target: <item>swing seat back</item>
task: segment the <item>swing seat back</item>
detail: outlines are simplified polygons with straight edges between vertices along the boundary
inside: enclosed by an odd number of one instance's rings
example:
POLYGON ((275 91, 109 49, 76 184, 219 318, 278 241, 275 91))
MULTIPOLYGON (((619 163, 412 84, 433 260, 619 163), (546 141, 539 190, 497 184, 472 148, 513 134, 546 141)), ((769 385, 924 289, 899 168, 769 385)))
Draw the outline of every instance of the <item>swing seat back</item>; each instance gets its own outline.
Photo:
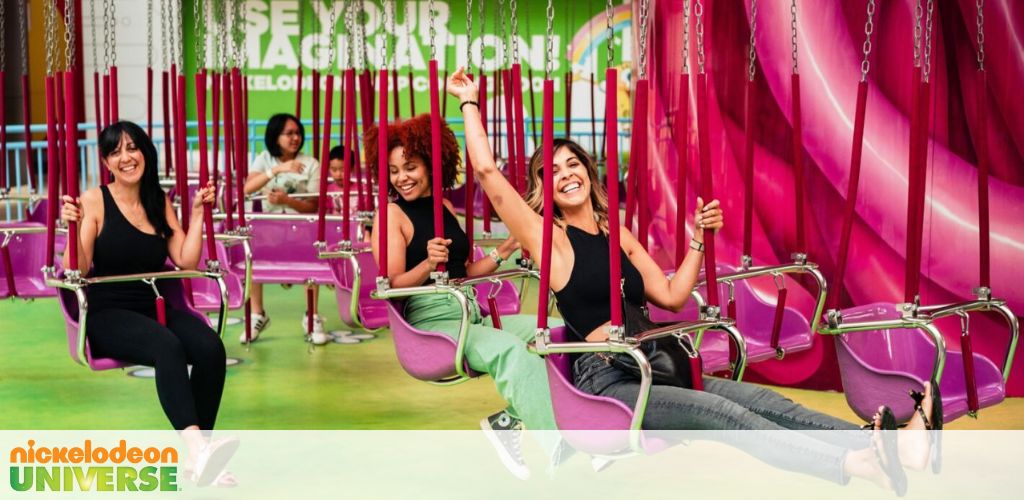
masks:
MULTIPOLYGON (((443 333, 417 329, 407 322, 401 312, 402 303, 394 301, 381 301, 386 304, 389 322, 393 335, 396 354, 403 369, 411 376, 416 379, 430 382, 451 383, 461 379, 457 373, 454 362, 457 349, 457 341, 443 333)), ((481 375, 469 368, 468 361, 464 361, 464 370, 471 378, 481 375)))
MULTIPOLYGON (((221 241, 216 241, 215 245, 216 257, 225 271, 224 280, 227 287, 228 299, 228 308, 233 310, 241 308, 244 304, 244 266, 241 273, 237 273, 229 264, 227 249, 221 241)), ((215 312, 220 310, 220 304, 221 300, 219 287, 214 280, 203 278, 191 278, 192 286, 193 302, 197 310, 204 312, 215 312)), ((205 244, 201 245, 202 251, 200 263, 204 263, 209 258, 205 244)))
MULTIPOLYGON (((361 252, 354 256, 358 271, 349 259, 340 258, 328 260, 334 279, 339 315, 343 323, 352 328, 373 330, 386 327, 389 321, 388 310, 385 301, 374 299, 369 295, 376 285, 378 268, 370 252, 361 252)), ((364 249, 369 247, 368 243, 353 243, 353 249, 364 249)))
MULTIPOLYGON (((845 395, 852 410, 868 422, 880 405, 887 405, 893 410, 898 421, 908 421, 913 414, 913 400, 908 397, 908 390, 921 390, 932 375, 936 347, 928 335, 918 329, 885 329, 843 334, 836 339, 837 356, 845 395)), ((950 421, 968 413, 967 394, 963 368, 963 352, 947 349, 945 366, 940 384, 945 421, 950 421)), ((1000 403, 1005 397, 1005 388, 1000 371, 992 361, 976 353, 973 355, 980 407, 985 407, 1000 403)), ((842 310, 843 321, 880 321, 900 318, 902 313, 895 303, 877 303, 842 310)))
MULTIPOLYGON (((257 283, 296 284, 310 283, 323 285, 335 283, 328 261, 317 258, 317 251, 313 245, 317 238, 317 225, 315 217, 301 220, 271 220, 255 218, 247 221, 251 228, 252 265, 253 281, 257 283)), ((327 220, 326 240, 336 241, 342 238, 342 222, 327 220)), ((231 248, 233 272, 244 273, 244 260, 241 248, 231 248)))

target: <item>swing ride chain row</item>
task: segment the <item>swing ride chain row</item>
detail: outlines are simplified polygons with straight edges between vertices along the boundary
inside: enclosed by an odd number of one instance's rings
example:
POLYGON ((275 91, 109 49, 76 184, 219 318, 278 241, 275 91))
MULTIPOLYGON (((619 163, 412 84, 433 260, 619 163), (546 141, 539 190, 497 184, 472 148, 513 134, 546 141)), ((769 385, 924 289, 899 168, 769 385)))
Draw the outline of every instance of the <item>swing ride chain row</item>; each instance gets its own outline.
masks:
POLYGON ((696 25, 695 29, 697 38, 697 42, 698 74, 705 74, 705 61, 706 63, 704 45, 704 28, 703 19, 704 9, 702 0, 695 0, 694 10, 694 14, 696 18, 696 25))
POLYGON ((65 50, 65 65, 66 71, 71 71, 74 67, 75 60, 74 56, 75 54, 74 45, 75 41, 74 34, 74 8, 65 8, 64 18, 65 26, 64 34, 65 50))
POLYGON ((922 68, 922 75, 923 81, 927 82, 930 80, 931 64, 932 43, 934 4, 933 0, 927 0, 927 14, 924 35, 924 56, 922 68))
POLYGON ((550 80, 553 69, 554 51, 554 46, 553 37, 554 39, 553 29, 554 9, 552 0, 548 0, 546 13, 547 17, 546 39, 545 40, 546 49, 545 72, 545 80, 550 80))
POLYGON ((914 48, 913 55, 914 67, 921 67, 921 49, 922 25, 923 9, 922 0, 916 0, 916 4, 914 10, 915 23, 914 27, 913 36, 914 48))
POLYGON ((612 0, 607 0, 606 5, 607 40, 607 67, 611 68, 613 66, 614 52, 614 39, 613 16, 613 7, 612 0))
POLYGON ((683 5, 683 29, 682 64, 682 72, 688 74, 689 72, 689 40, 690 32, 689 34, 690 12, 690 0, 684 0, 683 5))
POLYGON ((798 41, 797 18, 797 9, 796 0, 791 0, 791 47, 792 69, 792 74, 798 74, 798 41))
POLYGON ((976 16, 977 36, 977 59, 979 70, 984 72, 984 61, 985 57, 984 46, 984 17, 983 12, 984 0, 976 0, 977 18, 976 16))
POLYGON ((865 40, 863 44, 863 51, 864 57, 861 66, 861 82, 865 81, 870 68, 870 62, 869 58, 872 48, 871 36, 872 36, 874 29, 874 22, 873 18, 876 8, 875 0, 868 0, 867 7, 867 18, 865 26, 865 40))
POLYGON ((757 0, 751 0, 750 15, 750 34, 748 60, 748 80, 752 82, 755 78, 756 74, 756 30, 757 26, 756 22, 757 18, 757 0))
POLYGON ((639 79, 642 80, 646 79, 647 71, 647 45, 649 13, 649 6, 650 0, 640 0, 639 9, 640 20, 639 47, 640 52, 639 57, 639 79))
POLYGON ((512 49, 512 64, 516 64, 520 62, 519 53, 519 47, 518 40, 519 36, 518 25, 518 7, 517 0, 511 0, 509 5, 511 20, 510 33, 512 49))

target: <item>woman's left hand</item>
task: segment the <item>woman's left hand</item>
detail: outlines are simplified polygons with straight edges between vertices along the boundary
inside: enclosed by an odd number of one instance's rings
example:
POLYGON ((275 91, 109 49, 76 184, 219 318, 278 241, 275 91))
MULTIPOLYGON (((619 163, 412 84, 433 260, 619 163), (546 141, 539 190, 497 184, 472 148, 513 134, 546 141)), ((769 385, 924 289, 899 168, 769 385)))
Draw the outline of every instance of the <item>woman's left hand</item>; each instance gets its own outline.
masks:
POLYGON ((201 210, 203 204, 214 204, 216 191, 212 181, 209 181, 206 186, 198 190, 193 200, 192 207, 193 211, 197 211, 201 210))
POLYGON ((720 202, 716 199, 705 205, 699 196, 697 199, 697 206, 694 217, 696 229, 695 233, 695 237, 699 242, 703 236, 703 230, 708 229, 718 232, 724 225, 723 213, 720 207, 720 202))
POLYGON ((521 249, 521 244, 513 237, 509 237, 497 248, 498 252, 506 259, 517 250, 521 249))
POLYGON ((287 204, 289 197, 285 191, 275 188, 268 193, 267 198, 268 202, 272 204, 279 205, 287 204))

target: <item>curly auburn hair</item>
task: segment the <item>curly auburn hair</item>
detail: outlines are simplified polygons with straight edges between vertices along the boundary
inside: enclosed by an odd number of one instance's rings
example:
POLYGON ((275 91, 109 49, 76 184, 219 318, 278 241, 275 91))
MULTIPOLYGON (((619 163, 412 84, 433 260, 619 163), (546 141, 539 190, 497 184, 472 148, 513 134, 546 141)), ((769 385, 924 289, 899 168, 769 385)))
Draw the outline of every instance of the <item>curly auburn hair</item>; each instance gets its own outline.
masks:
MULTIPOLYGON (((431 154, 431 118, 429 114, 423 114, 404 120, 388 124, 388 153, 397 147, 403 146, 405 159, 417 157, 422 159, 429 171, 432 167, 431 154)), ((442 189, 449 190, 455 185, 458 169, 461 164, 460 148, 454 133, 442 118, 441 123, 441 147, 442 189)), ((366 157, 374 176, 378 175, 378 127, 374 125, 368 128, 363 139, 366 157)), ((388 192, 391 197, 398 196, 397 190, 389 183, 388 192)))

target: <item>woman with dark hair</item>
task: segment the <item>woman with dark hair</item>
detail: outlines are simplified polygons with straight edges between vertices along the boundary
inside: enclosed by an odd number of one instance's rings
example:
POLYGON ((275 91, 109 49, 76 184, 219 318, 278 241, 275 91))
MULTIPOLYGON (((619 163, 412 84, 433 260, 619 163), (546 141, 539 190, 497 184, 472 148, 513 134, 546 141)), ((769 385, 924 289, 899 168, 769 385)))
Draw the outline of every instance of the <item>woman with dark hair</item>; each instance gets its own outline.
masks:
MULTIPOLYGON (((159 185, 157 152, 151 140, 138 125, 122 121, 109 126, 100 133, 98 145, 104 167, 113 175, 113 183, 86 190, 78 201, 64 195, 61 217, 65 222, 78 222, 78 263, 70 263, 70 252, 64 252, 63 263, 65 269, 78 269, 84 277, 152 273, 164 270, 168 258, 180 269, 196 269, 201 255, 203 205, 215 201, 212 183, 200 188, 193 201, 189 231, 183 231, 170 201, 159 185)), ((86 333, 93 355, 154 367, 157 391, 162 408, 175 429, 180 430, 194 452, 189 454, 191 459, 206 447, 206 459, 215 451, 205 443, 199 431, 212 431, 217 417, 225 381, 225 349, 217 335, 206 323, 187 312, 167 307, 165 327, 157 321, 154 292, 150 286, 140 281, 129 282, 90 285, 87 289, 89 305, 86 333)))
MULTIPOLYGON (((305 198, 294 197, 289 195, 318 192, 320 165, 318 160, 301 152, 305 137, 304 128, 299 119, 289 113, 274 114, 267 123, 265 134, 266 150, 259 154, 251 164, 244 188, 247 195, 261 190, 266 194, 268 203, 264 206, 264 211, 270 213, 309 213, 317 211, 317 197, 305 198)), ((250 339, 254 342, 269 324, 270 318, 264 307, 262 284, 253 283, 251 289, 252 330, 250 339)), ((322 317, 317 313, 318 287, 314 287, 314 312, 313 331, 308 333, 313 344, 323 345, 330 339, 325 331, 322 317)), ((304 313, 301 325, 306 329, 307 319, 304 313)), ((243 331, 239 340, 244 343, 246 339, 243 331)))
MULTIPOLYGON (((508 239, 484 258, 473 261, 470 242, 455 216, 453 205, 444 199, 444 238, 434 237, 431 174, 431 136, 430 115, 423 114, 388 126, 388 151, 378 151, 377 128, 371 128, 364 137, 365 150, 369 158, 387 155, 390 181, 387 188, 392 200, 388 205, 388 268, 382 271, 389 277, 391 286, 399 289, 434 283, 429 274, 445 262, 450 279, 491 274, 520 247, 515 239, 508 239)), ((531 315, 510 315, 501 317, 502 330, 494 328, 482 316, 476 300, 470 300, 470 325, 465 351, 469 366, 476 371, 490 374, 503 398, 509 403, 509 409, 482 420, 481 425, 493 442, 501 444, 502 458, 514 473, 522 475, 525 469, 519 452, 518 433, 489 432, 493 430, 519 430, 521 421, 531 430, 555 429, 544 361, 525 348, 535 333, 536 318, 531 315)), ((447 295, 418 295, 405 300, 403 315, 410 324, 422 330, 435 331, 457 338, 461 315, 459 304, 447 295)), ((452 130, 442 120, 441 137, 442 188, 448 190, 454 186, 460 161, 460 148, 452 130)), ((378 257, 378 240, 372 239, 373 256, 378 257)), ((379 219, 374 218, 373 233, 378 235, 379 219)), ((466 290, 474 298, 473 289, 466 290)))
MULTIPOLYGON (((686 257, 670 280, 626 227, 609 228, 608 202, 594 162, 579 145, 567 139, 555 140, 553 168, 556 227, 553 232, 550 287, 558 301, 558 306, 574 341, 600 342, 608 339, 610 312, 608 232, 614 230, 621 234, 621 249, 618 256, 622 263, 622 301, 638 309, 648 302, 676 312, 684 305, 696 283, 703 259, 703 229, 720 230, 724 219, 717 199, 706 204, 698 197, 695 214, 696 229, 686 257)), ((859 426, 802 406, 769 389, 745 383, 704 376, 704 391, 666 385, 653 385, 643 423, 643 429, 678 430, 856 430, 859 426)), ((528 191, 525 201, 497 170, 476 104, 477 86, 460 68, 448 81, 448 92, 460 99, 465 121, 467 146, 476 177, 510 231, 532 255, 541 255, 543 220, 540 215, 543 204, 542 184, 543 152, 538 149, 530 160, 528 191)), ((801 433, 776 433, 779 442, 766 447, 769 455, 775 451, 812 456, 814 473, 837 481, 855 474, 884 484, 886 477, 898 491, 904 478, 894 446, 875 451, 866 437, 845 446, 812 439, 801 433)), ((639 379, 610 362, 603 353, 587 353, 575 357, 573 373, 574 384, 583 392, 614 398, 632 407, 639 394, 639 379)), ((931 388, 926 387, 922 411, 908 424, 911 429, 926 429, 925 414, 932 415, 931 388)), ((920 453, 907 456, 921 466, 920 453)), ((875 415, 875 428, 881 428, 881 415, 875 415)), ((907 446, 907 451, 920 451, 923 446, 907 446)), ((927 461, 927 443, 923 455, 927 461)))

